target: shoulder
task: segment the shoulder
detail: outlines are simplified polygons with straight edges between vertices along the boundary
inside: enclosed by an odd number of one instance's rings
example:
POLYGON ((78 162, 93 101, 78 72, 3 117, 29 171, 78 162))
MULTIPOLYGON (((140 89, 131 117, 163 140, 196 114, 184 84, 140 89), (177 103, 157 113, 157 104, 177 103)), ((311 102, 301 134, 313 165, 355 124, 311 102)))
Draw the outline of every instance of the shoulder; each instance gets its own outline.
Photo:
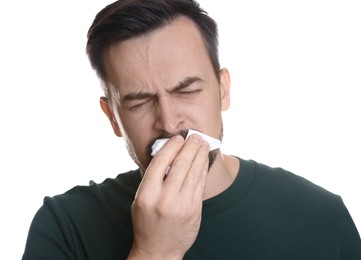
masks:
POLYGON ((97 184, 92 182, 87 186, 77 186, 62 194, 50 197, 50 196, 44 198, 44 202, 42 206, 38 211, 33 220, 32 225, 38 231, 34 232, 57 234, 64 239, 73 243, 78 243, 75 241, 81 241, 84 234, 88 234, 90 239, 104 237, 116 227, 121 230, 120 234, 126 234, 131 233, 131 214, 130 210, 140 179, 140 171, 130 171, 119 175, 113 179, 108 178, 104 182, 97 184))
POLYGON ((50 197, 46 197, 44 200, 45 203, 72 204, 76 204, 82 202, 89 201, 97 201, 101 202, 111 199, 115 197, 119 197, 123 199, 133 199, 136 191, 139 185, 141 179, 139 170, 135 170, 119 174, 116 178, 106 178, 103 182, 99 183, 95 183, 94 181, 90 181, 89 185, 80 185, 76 186, 62 194, 60 194, 50 197))
POLYGON ((116 204, 119 200, 123 201, 131 201, 133 200, 141 179, 139 170, 135 170, 120 174, 115 178, 108 178, 101 183, 96 183, 91 180, 89 185, 76 186, 62 194, 60 194, 53 196, 48 196, 44 198, 44 205, 59 207, 63 209, 68 209, 76 211, 82 211, 89 207, 100 206, 112 206, 112 204, 116 204))
POLYGON ((323 217, 328 216, 335 220, 340 218, 341 212, 347 211, 347 210, 340 196, 310 181, 305 178, 279 167, 272 167, 253 161, 246 161, 244 162, 253 174, 253 180, 249 190, 249 195, 250 199, 269 206, 284 212, 292 213, 296 216, 309 216, 314 217, 318 215, 323 217))
POLYGON ((91 182, 89 186, 77 186, 62 194, 50 197, 45 197, 44 203, 34 217, 30 228, 25 252, 23 256, 29 257, 35 255, 42 259, 86 259, 89 252, 96 252, 96 254, 105 256, 104 259, 120 259, 119 254, 128 255, 132 242, 132 227, 130 207, 135 195, 138 186, 140 182, 140 171, 132 171, 121 174, 115 179, 107 179, 103 182, 99 184, 91 182), (119 245, 124 245, 116 250, 119 245))
POLYGON ((275 190, 279 190, 281 192, 296 196, 296 195, 303 196, 310 199, 314 196, 335 200, 339 200, 340 196, 331 192, 319 185, 314 183, 307 179, 299 175, 293 173, 285 169, 278 167, 272 167, 253 161, 248 161, 254 168, 255 180, 257 185, 264 189, 275 192, 275 190))
POLYGON ((334 193, 300 176, 281 168, 274 168, 252 161, 250 161, 254 168, 254 187, 262 197, 263 201, 270 204, 276 210, 280 213, 278 215, 283 223, 289 223, 289 225, 296 226, 301 230, 305 229, 304 222, 313 228, 314 235, 323 234, 328 238, 335 237, 341 241, 341 254, 346 257, 342 259, 352 259, 347 257, 349 254, 355 253, 360 257, 361 249, 360 236, 349 212, 340 195, 334 193))

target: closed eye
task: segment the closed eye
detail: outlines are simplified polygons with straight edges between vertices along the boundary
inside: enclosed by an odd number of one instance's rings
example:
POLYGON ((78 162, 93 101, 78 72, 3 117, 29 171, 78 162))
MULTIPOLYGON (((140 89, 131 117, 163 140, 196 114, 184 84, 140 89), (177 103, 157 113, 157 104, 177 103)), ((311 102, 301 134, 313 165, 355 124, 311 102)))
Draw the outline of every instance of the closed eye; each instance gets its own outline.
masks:
POLYGON ((177 93, 184 95, 194 95, 199 93, 203 90, 199 89, 195 89, 197 90, 182 91, 180 91, 177 93))
POLYGON ((139 103, 138 103, 134 105, 129 106, 129 108, 127 108, 131 111, 134 111, 142 107, 151 101, 151 99, 148 99, 143 102, 139 103))

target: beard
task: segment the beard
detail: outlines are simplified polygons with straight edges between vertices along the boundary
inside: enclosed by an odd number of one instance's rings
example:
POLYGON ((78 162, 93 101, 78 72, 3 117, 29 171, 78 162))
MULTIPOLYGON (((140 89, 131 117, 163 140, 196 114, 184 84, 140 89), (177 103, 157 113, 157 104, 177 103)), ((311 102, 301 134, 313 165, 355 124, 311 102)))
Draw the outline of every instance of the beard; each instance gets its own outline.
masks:
MULTIPOLYGON (((133 143, 130 140, 127 136, 125 136, 126 146, 127 149, 129 154, 133 161, 137 164, 141 171, 143 175, 148 167, 152 159, 151 153, 152 149, 151 148, 154 142, 158 139, 166 138, 170 138, 175 135, 170 136, 168 135, 161 135, 156 138, 155 138, 150 142, 149 143, 146 148, 146 152, 148 156, 142 161, 141 162, 136 154, 133 143)), ((220 152, 220 149, 215 149, 217 150, 210 151, 208 156, 209 160, 208 171, 210 170, 220 152)), ((188 131, 184 130, 180 130, 176 135, 180 135, 185 139, 187 135, 188 131)), ((223 124, 221 121, 221 128, 219 136, 219 140, 222 141, 223 137, 223 124)))

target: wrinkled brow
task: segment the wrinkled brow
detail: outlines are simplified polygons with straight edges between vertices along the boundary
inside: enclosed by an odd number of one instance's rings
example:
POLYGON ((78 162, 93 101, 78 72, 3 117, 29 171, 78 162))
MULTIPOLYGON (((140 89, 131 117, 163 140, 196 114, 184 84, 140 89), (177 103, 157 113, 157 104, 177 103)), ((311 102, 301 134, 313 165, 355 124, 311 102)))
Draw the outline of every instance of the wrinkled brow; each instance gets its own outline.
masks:
MULTIPOLYGON (((168 93, 172 93, 180 91, 188 87, 194 83, 203 82, 202 78, 196 77, 187 77, 181 81, 176 85, 167 91, 168 93)), ((135 100, 141 100, 155 97, 157 95, 153 93, 138 91, 140 92, 133 92, 129 93, 122 98, 121 100, 122 104, 124 102, 135 100)))
POLYGON ((180 91, 186 88, 194 83, 204 82, 203 81, 201 78, 197 77, 188 77, 178 83, 177 85, 170 90, 167 91, 170 93, 180 91))

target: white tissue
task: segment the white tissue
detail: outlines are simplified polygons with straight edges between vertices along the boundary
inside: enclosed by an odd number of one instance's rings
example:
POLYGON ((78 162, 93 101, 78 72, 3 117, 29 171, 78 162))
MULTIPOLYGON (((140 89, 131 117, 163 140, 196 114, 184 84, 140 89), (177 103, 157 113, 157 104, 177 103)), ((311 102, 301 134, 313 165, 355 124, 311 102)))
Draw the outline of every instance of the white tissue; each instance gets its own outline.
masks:
POLYGON ((197 134, 201 136, 203 140, 205 140, 209 143, 210 147, 210 151, 212 151, 221 147, 221 141, 212 137, 195 130, 190 129, 188 132, 186 139, 188 139, 189 136, 193 134, 197 134))
POLYGON ((152 146, 152 151, 151 155, 153 156, 157 153, 159 152, 159 151, 165 144, 169 139, 170 138, 165 138, 161 139, 157 139, 152 146))
MULTIPOLYGON (((219 149, 221 146, 221 141, 195 130, 190 129, 186 137, 186 141, 188 139, 190 135, 195 134, 197 134, 201 136, 203 140, 207 141, 209 143, 210 147, 210 151, 217 149, 219 149)), ((165 144, 169 139, 170 138, 165 138, 161 139, 157 139, 152 146, 152 151, 151 155, 153 156, 157 153, 159 152, 159 151, 165 144)))

